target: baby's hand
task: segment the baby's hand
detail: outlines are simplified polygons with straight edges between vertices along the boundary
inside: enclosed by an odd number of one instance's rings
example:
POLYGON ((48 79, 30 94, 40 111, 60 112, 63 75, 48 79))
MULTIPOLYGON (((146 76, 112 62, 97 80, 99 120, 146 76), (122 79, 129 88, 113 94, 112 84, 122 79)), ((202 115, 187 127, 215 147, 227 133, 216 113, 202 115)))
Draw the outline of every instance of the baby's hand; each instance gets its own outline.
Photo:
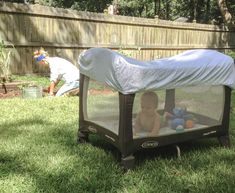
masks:
POLYGON ((164 112, 163 117, 167 119, 171 118, 173 115, 172 114, 168 112, 164 112))

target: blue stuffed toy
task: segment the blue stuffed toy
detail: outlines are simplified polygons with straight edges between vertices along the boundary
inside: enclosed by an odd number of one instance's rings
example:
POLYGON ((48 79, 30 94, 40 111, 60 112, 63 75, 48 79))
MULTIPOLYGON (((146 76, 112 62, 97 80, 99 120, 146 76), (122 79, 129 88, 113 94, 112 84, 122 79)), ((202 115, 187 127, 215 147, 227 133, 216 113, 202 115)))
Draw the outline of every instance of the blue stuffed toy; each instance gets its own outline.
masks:
POLYGON ((172 115, 170 124, 171 128, 177 130, 175 131, 179 131, 184 130, 184 125, 185 123, 184 116, 186 113, 186 109, 181 108, 177 107, 173 109, 173 115, 172 115))
POLYGON ((181 132, 179 131, 183 131, 186 127, 187 129, 186 123, 190 120, 192 122, 194 122, 194 116, 191 114, 187 114, 187 112, 186 108, 175 107, 172 111, 172 114, 170 113, 167 114, 167 118, 170 120, 169 124, 171 128, 175 130, 181 132))

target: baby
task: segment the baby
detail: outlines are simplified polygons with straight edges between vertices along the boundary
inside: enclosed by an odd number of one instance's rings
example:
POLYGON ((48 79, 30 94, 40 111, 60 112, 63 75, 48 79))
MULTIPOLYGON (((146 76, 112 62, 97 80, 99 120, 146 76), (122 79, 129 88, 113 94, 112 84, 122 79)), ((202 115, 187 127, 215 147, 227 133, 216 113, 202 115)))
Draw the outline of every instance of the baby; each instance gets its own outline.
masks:
POLYGON ((137 115, 134 125, 134 135, 137 133, 144 132, 148 133, 148 136, 154 136, 158 135, 160 127, 160 116, 156 111, 156 110, 158 106, 158 97, 156 93, 155 92, 147 91, 149 92, 145 92, 141 97, 141 110, 137 115))

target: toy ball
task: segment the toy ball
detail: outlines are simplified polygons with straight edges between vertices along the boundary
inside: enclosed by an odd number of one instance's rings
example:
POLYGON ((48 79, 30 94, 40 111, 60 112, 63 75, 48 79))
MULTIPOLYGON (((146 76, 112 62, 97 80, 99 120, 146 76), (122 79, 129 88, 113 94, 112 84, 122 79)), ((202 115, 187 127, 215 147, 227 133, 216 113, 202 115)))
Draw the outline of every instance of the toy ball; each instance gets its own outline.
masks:
POLYGON ((172 120, 171 121, 171 127, 172 129, 176 129, 177 126, 181 125, 183 127, 185 123, 184 119, 180 118, 176 118, 172 120))
POLYGON ((187 120, 185 123, 185 128, 193 128, 194 126, 194 121, 192 120, 187 120))
POLYGON ((184 131, 184 127, 182 125, 178 125, 176 128, 176 132, 179 132, 184 131))

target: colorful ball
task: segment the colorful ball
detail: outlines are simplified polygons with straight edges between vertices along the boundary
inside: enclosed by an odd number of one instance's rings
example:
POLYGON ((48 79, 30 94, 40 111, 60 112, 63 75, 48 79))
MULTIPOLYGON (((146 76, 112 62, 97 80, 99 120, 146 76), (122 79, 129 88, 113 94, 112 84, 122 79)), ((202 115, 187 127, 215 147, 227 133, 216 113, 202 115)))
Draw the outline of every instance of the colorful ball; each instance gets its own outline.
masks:
POLYGON ((182 125, 178 125, 176 128, 176 132, 180 132, 184 131, 184 127, 182 125))
POLYGON ((187 120, 185 123, 185 128, 193 128, 194 126, 194 121, 192 120, 187 120))

